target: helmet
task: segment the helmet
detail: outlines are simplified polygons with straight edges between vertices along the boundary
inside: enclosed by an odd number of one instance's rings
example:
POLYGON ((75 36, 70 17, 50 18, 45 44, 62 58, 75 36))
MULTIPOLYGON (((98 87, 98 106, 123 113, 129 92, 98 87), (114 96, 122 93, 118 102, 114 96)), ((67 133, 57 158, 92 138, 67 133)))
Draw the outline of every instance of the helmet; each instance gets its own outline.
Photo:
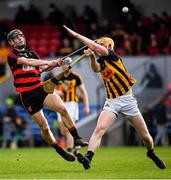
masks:
POLYGON ((10 41, 11 40, 18 35, 23 35, 22 31, 18 29, 15 29, 11 31, 7 34, 7 40, 10 41))
POLYGON ((107 37, 102 37, 98 39, 97 42, 98 43, 102 45, 107 46, 107 48, 112 48, 113 50, 114 46, 114 42, 111 38, 107 37))

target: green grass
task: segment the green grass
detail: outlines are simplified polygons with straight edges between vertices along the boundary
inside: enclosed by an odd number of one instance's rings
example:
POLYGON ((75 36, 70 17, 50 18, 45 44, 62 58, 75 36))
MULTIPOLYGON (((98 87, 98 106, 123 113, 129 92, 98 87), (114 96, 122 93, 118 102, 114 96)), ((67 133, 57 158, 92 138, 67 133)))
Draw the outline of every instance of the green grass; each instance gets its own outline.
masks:
POLYGON ((165 170, 161 170, 155 166, 151 160, 146 157, 146 151, 144 147, 114 147, 112 148, 100 148, 95 155, 92 164, 91 169, 87 170, 84 170, 81 164, 80 165, 77 161, 73 162, 68 162, 64 160, 57 155, 53 149, 49 148, 40 148, 32 149, 32 148, 12 150, 8 149, 6 150, 4 149, 0 150, 0 179, 171 179, 171 147, 156 148, 156 152, 158 153, 167 164, 167 168, 165 170))

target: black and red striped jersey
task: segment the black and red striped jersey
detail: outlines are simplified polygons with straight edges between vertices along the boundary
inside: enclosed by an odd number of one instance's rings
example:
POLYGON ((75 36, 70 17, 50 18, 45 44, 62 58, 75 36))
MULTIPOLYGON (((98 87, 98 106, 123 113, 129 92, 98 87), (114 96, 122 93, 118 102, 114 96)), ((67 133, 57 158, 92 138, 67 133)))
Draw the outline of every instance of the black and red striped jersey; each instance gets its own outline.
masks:
POLYGON ((24 92, 33 90, 42 85, 41 79, 40 76, 40 71, 39 67, 33 67, 25 65, 21 65, 17 63, 17 59, 20 57, 24 57, 29 58, 39 59, 39 57, 36 53, 32 51, 26 50, 20 52, 14 49, 13 52, 12 50, 8 56, 8 63, 12 72, 12 73, 14 80, 14 86, 16 87, 16 91, 19 92, 24 92))
POLYGON ((97 60, 101 67, 101 75, 106 89, 107 97, 110 99, 120 96, 125 95, 133 85, 136 81, 128 72, 125 67, 121 59, 115 54, 113 50, 109 50, 109 55, 107 56, 99 57, 99 59, 97 60))

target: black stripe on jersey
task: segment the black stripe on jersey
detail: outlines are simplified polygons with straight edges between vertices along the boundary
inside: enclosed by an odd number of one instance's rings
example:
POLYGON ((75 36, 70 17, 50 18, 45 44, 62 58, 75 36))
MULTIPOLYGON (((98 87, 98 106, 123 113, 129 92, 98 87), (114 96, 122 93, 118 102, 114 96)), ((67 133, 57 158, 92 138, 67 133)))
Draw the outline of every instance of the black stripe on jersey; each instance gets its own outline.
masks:
POLYGON ((62 96, 63 101, 66 101, 66 94, 65 92, 63 98, 62 96))
POLYGON ((109 91, 107 87, 107 81, 104 81, 105 85, 107 92, 106 90, 107 94, 107 97, 111 97, 109 95, 109 92, 107 91, 109 91))
POLYGON ((22 65, 16 65, 11 68, 11 69, 13 73, 17 70, 20 69, 22 69, 22 65))
MULTIPOLYGON (((110 82, 106 82, 111 93, 113 98, 117 97, 116 96, 114 92, 109 83, 110 82)), ((108 93, 109 96, 108 97, 110 98, 110 93, 108 93)))
POLYGON ((40 77, 40 74, 30 73, 26 73, 24 74, 17 74, 13 77, 17 78, 15 79, 20 78, 26 78, 29 77, 27 78, 32 77, 34 78, 35 77, 40 77))
MULTIPOLYGON (((74 88, 74 95, 78 94, 76 92, 76 88, 74 88)), ((76 101, 76 96, 74 96, 74 100, 76 101)))
POLYGON ((111 77, 110 80, 114 86, 117 91, 119 95, 119 96, 123 95, 122 91, 120 89, 111 77))
POLYGON ((128 89, 129 90, 127 86, 121 78, 116 74, 115 73, 115 77, 119 82, 127 93, 128 89))
POLYGON ((36 82, 23 83, 14 83, 14 84, 17 88, 21 87, 25 88, 23 87, 28 87, 36 85, 40 83, 42 81, 34 81, 36 82))
POLYGON ((69 92, 69 101, 73 101, 72 96, 72 92, 69 92))
POLYGON ((8 56, 8 63, 10 67, 12 67, 16 65, 16 61, 18 61, 12 57, 8 56))
POLYGON ((133 85, 126 74, 125 73, 125 72, 114 63, 110 61, 107 62, 110 64, 123 75, 128 82, 130 86, 131 85, 132 86, 133 85))

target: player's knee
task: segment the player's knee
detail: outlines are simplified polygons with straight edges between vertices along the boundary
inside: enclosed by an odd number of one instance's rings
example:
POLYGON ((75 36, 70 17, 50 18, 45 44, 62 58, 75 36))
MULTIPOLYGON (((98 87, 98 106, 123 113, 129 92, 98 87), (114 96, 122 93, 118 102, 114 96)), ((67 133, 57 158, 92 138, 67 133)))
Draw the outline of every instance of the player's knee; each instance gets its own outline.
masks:
POLYGON ((97 128, 96 126, 95 133, 96 134, 103 135, 105 133, 106 129, 104 126, 98 126, 97 128))
POLYGON ((64 130, 60 130, 60 131, 63 136, 67 136, 69 132, 70 131, 64 130))
POLYGON ((145 136, 144 134, 142 138, 144 142, 150 142, 152 139, 150 135, 149 134, 145 134, 145 136))
POLYGON ((63 116, 64 116, 68 113, 66 109, 67 108, 63 106, 63 107, 60 108, 58 112, 63 116))
POLYGON ((44 133, 49 133, 50 129, 48 126, 45 126, 41 128, 41 131, 44 133))

